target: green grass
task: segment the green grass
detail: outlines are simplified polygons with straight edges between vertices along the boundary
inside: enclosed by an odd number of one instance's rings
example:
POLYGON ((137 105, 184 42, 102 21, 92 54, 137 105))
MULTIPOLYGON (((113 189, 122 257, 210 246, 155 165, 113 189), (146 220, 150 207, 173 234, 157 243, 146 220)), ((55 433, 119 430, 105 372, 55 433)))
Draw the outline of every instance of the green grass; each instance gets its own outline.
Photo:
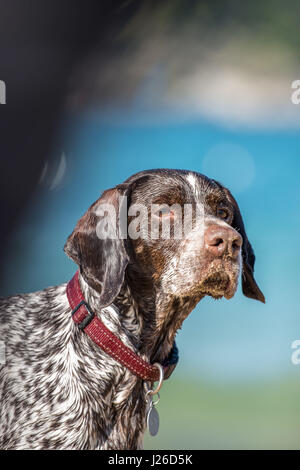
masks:
POLYGON ((161 393, 161 399, 157 407, 160 417, 160 429, 158 435, 152 438, 147 431, 144 444, 146 449, 294 449, 300 449, 300 381, 288 380, 281 382, 268 382, 256 384, 232 385, 200 383, 173 379, 164 383, 161 393))

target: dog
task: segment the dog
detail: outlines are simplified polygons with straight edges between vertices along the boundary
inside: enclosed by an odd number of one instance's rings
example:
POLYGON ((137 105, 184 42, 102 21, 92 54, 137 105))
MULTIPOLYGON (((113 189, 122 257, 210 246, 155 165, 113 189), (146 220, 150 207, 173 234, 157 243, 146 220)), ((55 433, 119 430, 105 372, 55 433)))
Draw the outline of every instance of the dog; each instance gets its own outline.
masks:
POLYGON ((183 170, 158 169, 139 172, 114 188, 105 191, 80 219, 65 244, 64 251, 78 265, 78 272, 71 283, 66 283, 37 292, 2 298, 0 304, 0 331, 5 343, 5 363, 0 366, 0 449, 142 449, 148 411, 152 408, 150 397, 154 380, 162 381, 164 369, 159 365, 165 365, 174 347, 175 337, 184 320, 204 296, 232 298, 236 291, 240 275, 243 293, 249 298, 266 302, 254 278, 255 255, 247 236, 238 204, 228 189, 216 181, 196 172, 183 170), (177 227, 188 220, 188 211, 182 211, 185 207, 191 208, 188 229, 179 231, 177 227), (154 369, 158 372, 152 376, 147 374, 154 369), (102 329, 99 335, 96 330, 100 324, 102 329))

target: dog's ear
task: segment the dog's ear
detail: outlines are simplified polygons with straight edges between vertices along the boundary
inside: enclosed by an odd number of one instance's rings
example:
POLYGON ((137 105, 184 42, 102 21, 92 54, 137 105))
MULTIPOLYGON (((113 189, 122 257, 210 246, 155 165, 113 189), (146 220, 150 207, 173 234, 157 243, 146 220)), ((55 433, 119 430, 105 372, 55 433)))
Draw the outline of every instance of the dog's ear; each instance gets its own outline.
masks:
POLYGON ((127 198, 129 190, 129 185, 120 185, 112 189, 106 190, 102 195, 87 211, 78 222, 73 232, 68 238, 64 247, 65 252, 79 267, 82 275, 86 282, 100 294, 100 305, 103 307, 110 305, 118 294, 124 281, 125 270, 129 260, 129 256, 126 244, 127 222, 127 198))
POLYGON ((247 237, 243 221, 237 202, 228 189, 223 187, 223 190, 234 208, 234 216, 233 220, 232 225, 241 235, 243 239, 242 252, 243 269, 242 272, 242 290, 245 296, 265 303, 265 298, 263 294, 259 288, 254 278, 254 271, 255 257, 253 249, 250 242, 247 237))

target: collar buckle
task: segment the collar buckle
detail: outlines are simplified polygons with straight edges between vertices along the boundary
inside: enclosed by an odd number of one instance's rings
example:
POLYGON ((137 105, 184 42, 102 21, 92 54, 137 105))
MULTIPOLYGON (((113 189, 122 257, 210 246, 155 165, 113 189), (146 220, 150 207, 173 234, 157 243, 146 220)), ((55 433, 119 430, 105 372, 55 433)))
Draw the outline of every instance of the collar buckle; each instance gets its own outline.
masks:
POLYGON ((84 328, 86 328, 94 318, 95 316, 95 314, 91 309, 88 303, 83 300, 72 310, 71 316, 72 314, 72 318, 76 312, 84 305, 88 313, 84 319, 80 322, 75 322, 80 330, 84 330, 84 328))

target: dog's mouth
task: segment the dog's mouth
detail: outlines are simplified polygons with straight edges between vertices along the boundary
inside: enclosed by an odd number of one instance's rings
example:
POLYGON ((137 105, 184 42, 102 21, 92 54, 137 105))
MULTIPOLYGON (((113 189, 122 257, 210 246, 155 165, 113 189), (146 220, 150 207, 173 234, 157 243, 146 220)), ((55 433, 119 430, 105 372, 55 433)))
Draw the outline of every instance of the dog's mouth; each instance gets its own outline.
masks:
POLYGON ((229 299, 233 297, 235 293, 237 287, 238 279, 238 272, 230 270, 218 270, 208 274, 202 281, 200 288, 202 293, 210 296, 214 298, 218 299, 224 296, 225 298, 229 299))
POLYGON ((216 272, 204 280, 203 284, 202 284, 205 289, 219 289, 223 291, 226 290, 230 282, 230 279, 227 273, 221 272, 216 272))

